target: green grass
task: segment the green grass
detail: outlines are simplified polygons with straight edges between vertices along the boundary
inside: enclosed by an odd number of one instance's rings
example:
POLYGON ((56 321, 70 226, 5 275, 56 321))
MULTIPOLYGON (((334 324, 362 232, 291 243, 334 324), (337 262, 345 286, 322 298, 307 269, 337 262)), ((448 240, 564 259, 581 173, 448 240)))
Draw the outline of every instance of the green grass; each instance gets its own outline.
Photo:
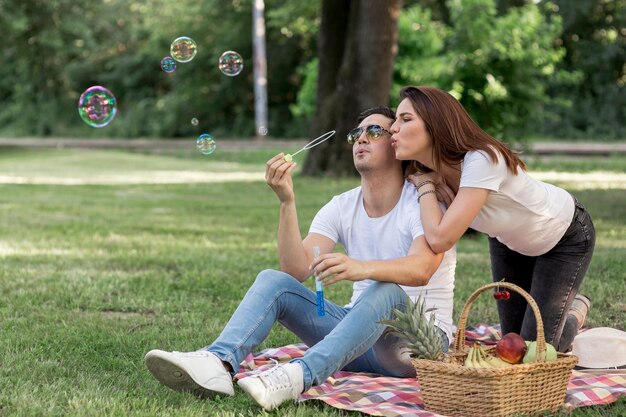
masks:
MULTIPOLYGON (((0 387, 0 416, 245 416, 266 415, 240 391, 232 398, 204 401, 169 390, 152 378, 143 364, 143 354, 153 348, 187 351, 206 345, 217 336, 260 269, 278 267, 276 252, 277 199, 263 181, 206 183, 82 185, 33 184, 0 184, 0 387)), ((105 173, 150 178, 153 172, 168 171, 173 177, 179 171, 263 173, 263 162, 278 150, 242 151, 217 152, 209 158, 191 154, 144 154, 114 151, 0 149, 0 174, 36 178, 94 178, 105 173)), ((582 290, 594 300, 588 323, 626 329, 626 289, 624 283, 626 236, 626 213, 623 209, 626 184, 620 189, 582 189, 574 192, 593 214, 598 235, 596 252, 582 290)), ((487 241, 481 236, 460 241, 455 304, 456 315, 471 291, 490 280, 487 241)), ((301 229, 304 236, 315 212, 334 195, 358 184, 356 179, 316 179, 297 177, 295 181, 301 229)), ((311 400, 300 405, 286 404, 273 414, 295 416, 355 416, 311 400)), ((626 414, 626 400, 613 405, 576 409, 572 416, 620 416, 626 414)), ((475 322, 497 322, 495 307, 490 297, 480 297, 470 315, 475 322)), ((276 327, 261 348, 297 342, 286 330, 276 327)), ((326 290, 327 296, 337 303, 348 302, 351 286, 343 282, 326 290)), ((596 169, 607 170, 600 161, 596 169)))
POLYGON ((626 166, 626 156, 614 154, 610 156, 605 156, 597 155, 580 157, 582 156, 546 155, 539 156, 535 155, 522 155, 524 162, 531 168, 536 171, 549 171, 553 170, 569 172, 611 171, 623 173, 626 166))

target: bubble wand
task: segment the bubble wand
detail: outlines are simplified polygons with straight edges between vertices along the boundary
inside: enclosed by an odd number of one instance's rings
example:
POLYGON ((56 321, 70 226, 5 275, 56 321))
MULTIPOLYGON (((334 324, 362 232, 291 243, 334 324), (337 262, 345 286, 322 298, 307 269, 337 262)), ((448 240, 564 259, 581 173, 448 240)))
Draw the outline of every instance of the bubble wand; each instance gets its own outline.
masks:
POLYGON ((334 135, 336 131, 332 130, 323 134, 305 145, 305 146, 293 154, 285 154, 283 158, 286 162, 292 162, 294 156, 301 152, 312 148, 322 143, 330 138, 334 135))
MULTIPOLYGON (((319 317, 323 316, 325 315, 324 292, 323 286, 323 282, 315 277, 316 286, 317 306, 317 312, 319 317)), ((317 246, 313 246, 313 254, 315 259, 320 256, 320 248, 317 246)))

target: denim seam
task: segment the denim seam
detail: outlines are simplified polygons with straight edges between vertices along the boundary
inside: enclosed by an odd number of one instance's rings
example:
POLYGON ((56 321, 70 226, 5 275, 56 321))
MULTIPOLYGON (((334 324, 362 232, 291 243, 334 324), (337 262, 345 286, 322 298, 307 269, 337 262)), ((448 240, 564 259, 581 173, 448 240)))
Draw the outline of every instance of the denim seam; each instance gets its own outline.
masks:
MULTIPOLYGON (((260 325, 260 324, 266 316, 267 314, 272 308, 280 296, 286 292, 281 290, 274 298, 272 302, 268 305, 268 309, 264 310, 263 314, 259 316, 259 320, 252 326, 249 331, 241 340, 242 341, 235 346, 235 351, 239 350, 244 343, 248 340, 260 325)), ((236 359, 231 351, 228 355, 229 359, 229 362, 233 362, 236 359)))
MULTIPOLYGON (((574 284, 582 266, 582 263, 586 256, 583 256, 579 258, 575 272, 571 277, 570 283, 568 291, 568 297, 564 301, 561 307, 559 318, 559 320, 555 322, 555 327, 553 327, 551 334, 556 334, 557 331, 562 321, 565 312, 565 308, 567 301, 570 297, 571 291, 574 284)), ((588 248, 590 238, 588 233, 587 226, 583 221, 577 218, 576 220, 580 225, 582 230, 585 237, 585 244, 588 248)), ((558 340, 553 340, 554 344, 558 344, 558 340)))
MULTIPOLYGON (((585 223, 585 218, 581 218, 583 219, 578 220, 580 224, 583 231, 585 238, 587 246, 590 239, 591 239, 586 222, 585 223)), ((585 214, 587 213, 582 212, 585 214)))
MULTIPOLYGON (((249 331, 241 340, 237 345, 235 345, 234 351, 239 350, 243 344, 247 341, 258 328, 263 320, 271 310, 277 302, 278 298, 287 293, 291 293, 305 300, 311 302, 307 298, 302 296, 300 293, 287 290, 282 290, 276 294, 271 303, 269 303, 267 309, 263 311, 263 314, 259 316, 259 320, 254 324, 249 331)), ((233 366, 235 361, 235 357, 232 351, 227 354, 227 361, 233 366)), ((236 364, 237 368, 240 364, 236 364)))
POLYGON ((302 360, 302 356, 297 358, 293 359, 289 363, 298 363, 302 367, 303 371, 303 388, 304 388, 303 392, 307 391, 312 387, 314 378, 312 373, 308 365, 302 360))
MULTIPOLYGON (((342 362, 346 362, 347 358, 352 358, 355 352, 361 349, 362 346, 364 346, 365 342, 363 342, 357 345, 345 355, 342 361, 342 362)), ((331 368, 325 368, 323 373, 329 373, 330 369, 331 368)), ((396 308, 400 305, 405 305, 401 303, 400 304, 396 304, 395 303, 394 308, 396 308)), ((373 333, 372 333, 368 337, 363 339, 365 340, 369 339, 373 333)), ((322 382, 324 381, 319 381, 322 382)))

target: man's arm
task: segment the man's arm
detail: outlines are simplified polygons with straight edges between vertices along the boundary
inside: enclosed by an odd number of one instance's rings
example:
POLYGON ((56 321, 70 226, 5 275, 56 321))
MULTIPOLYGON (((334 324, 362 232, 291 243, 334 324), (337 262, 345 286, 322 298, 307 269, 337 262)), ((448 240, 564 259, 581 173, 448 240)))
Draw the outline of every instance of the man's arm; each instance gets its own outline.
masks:
POLYGON ((314 260, 313 251, 313 247, 316 246, 320 248, 320 253, 325 254, 330 252, 335 248, 335 243, 327 237, 320 234, 311 233, 303 240, 301 240, 295 207, 285 207, 281 204, 278 232, 278 247, 280 266, 280 270, 289 274, 301 282, 305 281, 312 273, 310 266, 314 260))
POLYGON ((301 270, 299 275, 297 276, 290 273, 290 275, 297 277, 301 282, 307 279, 312 273, 310 266, 314 261, 313 247, 318 246, 320 249, 320 254, 326 254, 332 252, 336 245, 334 241, 323 235, 315 233, 310 233, 302 242, 302 246, 306 260, 306 265, 300 265, 305 268, 301 270))
POLYGON ((266 162, 266 182, 276 194, 280 202, 278 231, 277 235, 280 270, 289 274, 301 282, 307 279, 311 273, 309 267, 313 259, 312 247, 319 246, 322 254, 333 250, 335 244, 331 239, 319 234, 310 234, 302 241, 300 233, 291 173, 296 164, 285 162, 282 152, 266 162))
POLYGON ((389 260, 360 261, 338 253, 326 253, 313 262, 313 272, 324 280, 324 285, 328 285, 342 280, 357 281, 368 279, 395 283, 408 286, 421 286, 426 285, 441 263, 444 253, 435 254, 431 249, 423 235, 414 239, 406 257, 389 260))

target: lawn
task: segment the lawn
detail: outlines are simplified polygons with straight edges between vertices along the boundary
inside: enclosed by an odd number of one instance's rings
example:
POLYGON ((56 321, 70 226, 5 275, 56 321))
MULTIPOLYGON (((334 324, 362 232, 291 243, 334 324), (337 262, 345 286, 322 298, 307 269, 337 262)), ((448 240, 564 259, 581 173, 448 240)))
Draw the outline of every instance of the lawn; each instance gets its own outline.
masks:
MULTIPOLYGON (((263 163, 279 149, 251 151, 219 151, 208 157, 193 153, 142 154, 123 151, 54 149, 38 150, 0 149, 0 348, 0 416, 239 416, 266 415, 239 390, 233 398, 204 401, 166 389, 151 377, 143 363, 143 354, 152 349, 192 351, 212 342, 260 270, 278 267, 276 248, 277 199, 262 180, 263 163)), ((543 176, 547 171, 574 172, 579 164, 590 177, 556 177, 589 208, 597 229, 597 249, 582 290, 594 302, 587 321, 592 326, 608 326, 626 330, 626 229, 624 156, 560 162, 531 161, 530 168, 543 176)), ((459 244, 455 302, 456 318, 464 301, 474 289, 490 280, 487 240, 482 236, 464 237, 459 244)), ((318 179, 295 177, 301 231, 304 235, 314 214, 332 196, 358 184, 356 178, 318 179)), ((343 416, 360 414, 343 412, 317 402, 283 405, 274 415, 305 416, 343 416)), ((484 296, 474 304, 469 322, 497 322, 494 300, 484 296)), ((611 406, 576 409, 572 416, 625 416, 626 400, 611 406)), ((277 326, 261 348, 298 342, 291 334, 277 326)), ((350 284, 342 283, 326 289, 327 297, 340 304, 349 300, 350 284)))

